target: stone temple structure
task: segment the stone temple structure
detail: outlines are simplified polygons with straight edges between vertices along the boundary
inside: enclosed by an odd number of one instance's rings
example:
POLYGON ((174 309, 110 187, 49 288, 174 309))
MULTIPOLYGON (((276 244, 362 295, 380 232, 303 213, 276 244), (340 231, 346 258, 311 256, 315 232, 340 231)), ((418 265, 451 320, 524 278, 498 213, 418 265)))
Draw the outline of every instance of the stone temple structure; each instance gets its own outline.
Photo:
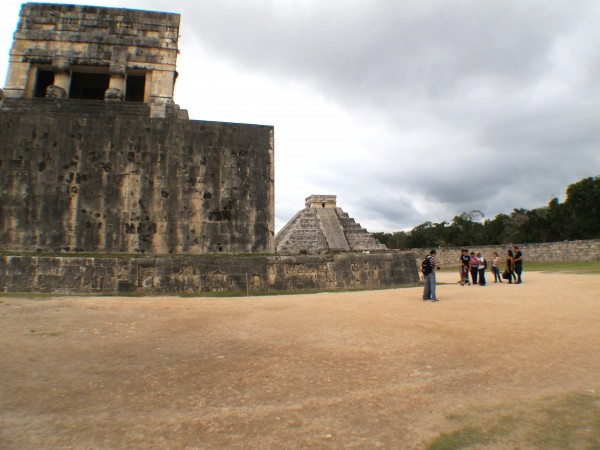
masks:
POLYGON ((276 249, 279 254, 318 254, 332 252, 365 251, 384 251, 388 248, 374 238, 352 218, 340 208, 336 206, 336 195, 313 195, 305 199, 305 208, 297 213, 276 236, 276 249))
POLYGON ((130 102, 141 102, 151 105, 151 117, 166 117, 166 106, 173 103, 173 93, 176 74, 180 15, 176 14, 110 8, 30 3, 23 5, 20 20, 10 55, 10 64, 5 93, 10 98, 57 98, 123 100, 130 102))
POLYGON ((273 127, 252 125, 190 121, 173 101, 180 17, 176 14, 109 8, 30 3, 23 6, 11 53, 5 97, 0 106, 0 178, 1 200, 0 245, 5 251, 123 253, 136 254, 274 253, 274 132, 273 127))
MULTIPOLYGON (((187 112, 173 102, 180 15, 169 13, 69 5, 26 3, 22 7, 12 49, 6 85, 0 92, 0 292, 108 293, 131 292, 138 293, 228 291, 259 291, 301 289, 340 289, 392 286, 415 283, 418 279, 414 256, 388 252, 377 256, 352 252, 366 247, 353 225, 334 209, 340 227, 325 225, 328 247, 346 252, 323 255, 276 255, 274 228, 274 128, 270 126, 189 120, 187 112)), ((334 223, 328 208, 318 214, 323 223, 334 223)))

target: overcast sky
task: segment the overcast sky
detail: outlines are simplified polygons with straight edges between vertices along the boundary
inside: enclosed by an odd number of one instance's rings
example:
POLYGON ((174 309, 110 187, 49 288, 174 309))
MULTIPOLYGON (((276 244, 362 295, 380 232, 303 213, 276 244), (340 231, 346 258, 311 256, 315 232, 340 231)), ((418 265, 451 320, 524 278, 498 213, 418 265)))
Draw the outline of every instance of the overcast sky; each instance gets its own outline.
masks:
MULTIPOLYGON (((427 221, 449 221, 463 211, 482 210, 487 218, 519 208, 544 207, 554 195, 563 200, 566 186, 587 176, 600 176, 600 0, 389 0, 172 0, 68 1, 56 2, 177 12, 182 15, 175 100, 193 119, 265 124, 275 126, 275 155, 276 229, 280 229, 304 204, 305 197, 314 194, 335 194, 339 205, 370 232, 408 229, 427 221)), ((0 21, 0 81, 4 81, 13 34, 18 20, 20 1, 3 0, 0 21)))

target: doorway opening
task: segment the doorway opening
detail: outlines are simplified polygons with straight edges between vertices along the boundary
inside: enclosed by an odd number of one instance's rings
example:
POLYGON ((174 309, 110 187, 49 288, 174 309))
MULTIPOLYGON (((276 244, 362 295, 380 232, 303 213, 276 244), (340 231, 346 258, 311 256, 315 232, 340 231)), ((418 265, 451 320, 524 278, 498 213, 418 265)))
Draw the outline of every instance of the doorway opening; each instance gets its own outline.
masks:
POLYGON ((103 100, 105 92, 109 86, 109 74, 77 72, 72 72, 71 85, 69 96, 69 98, 76 99, 84 99, 103 100))
POLYGON ((145 86, 145 75, 129 75, 128 73, 126 83, 126 96, 125 100, 129 102, 144 102, 145 86))
POLYGON ((44 98, 46 94, 46 90, 48 86, 52 85, 54 81, 54 73, 50 70, 45 70, 37 69, 36 79, 34 93, 34 97, 39 98, 44 98))

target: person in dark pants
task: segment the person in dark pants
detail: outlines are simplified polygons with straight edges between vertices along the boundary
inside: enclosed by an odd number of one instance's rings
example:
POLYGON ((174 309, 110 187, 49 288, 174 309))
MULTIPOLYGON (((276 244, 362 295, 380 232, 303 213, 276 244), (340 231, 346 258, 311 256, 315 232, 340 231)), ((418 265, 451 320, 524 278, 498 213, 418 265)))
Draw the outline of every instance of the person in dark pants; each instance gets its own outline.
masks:
POLYGON ((474 252, 470 252, 470 269, 472 280, 472 284, 475 285, 478 283, 478 271, 479 261, 476 256, 474 252))
POLYGON ((508 283, 512 284, 513 278, 515 277, 514 272, 514 256, 512 250, 508 249, 507 251, 506 264, 506 271, 508 274, 508 283))
POLYGON ((470 266, 470 258, 468 254, 468 249, 462 249, 461 253, 460 262, 461 268, 460 266, 461 284, 462 286, 466 285, 471 285, 469 280, 470 266))
POLYGON ((522 283, 523 255, 521 251, 519 250, 517 246, 514 246, 514 271, 518 277, 517 281, 517 285, 518 284, 522 283))
POLYGON ((476 256, 478 261, 478 267, 477 265, 479 284, 480 286, 484 286, 486 285, 485 272, 486 266, 485 259, 482 257, 480 252, 477 252, 476 256))
POLYGON ((435 276, 436 269, 440 271, 439 263, 436 257, 436 250, 431 250, 430 254, 427 256, 425 262, 427 263, 422 267, 424 278, 424 285, 423 300, 426 301, 430 300, 434 302, 438 301, 436 294, 436 274, 435 276))
POLYGON ((499 269, 500 261, 499 253, 495 252, 493 253, 492 264, 492 272, 494 275, 494 282, 496 283, 498 282, 503 283, 502 278, 500 274, 500 267, 499 269))

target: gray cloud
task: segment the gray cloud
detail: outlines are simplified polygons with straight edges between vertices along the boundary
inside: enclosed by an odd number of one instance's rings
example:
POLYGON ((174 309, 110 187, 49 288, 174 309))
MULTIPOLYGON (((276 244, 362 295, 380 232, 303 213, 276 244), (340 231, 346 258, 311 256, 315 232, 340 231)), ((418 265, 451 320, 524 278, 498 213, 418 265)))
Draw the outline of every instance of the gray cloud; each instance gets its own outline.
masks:
MULTIPOLYGON (((385 130, 385 137, 364 133, 364 154, 345 155, 343 148, 320 149, 320 164, 304 174, 306 181, 356 208, 357 220, 388 229, 400 229, 440 217, 448 220, 465 210, 480 209, 490 216, 519 207, 544 206, 552 195, 562 194, 567 184, 600 173, 598 105, 600 101, 600 85, 597 80, 600 64, 600 8, 595 0, 559 1, 426 1, 386 2, 368 1, 280 2, 253 1, 239 2, 231 0, 216 3, 205 1, 181 4, 186 35, 245 71, 298 82, 312 88, 366 125, 376 123, 385 130)), ((287 176, 290 168, 278 166, 278 175, 287 176)), ((286 202, 287 192, 276 192, 286 202)))
MULTIPOLYGON (((532 208, 545 205, 553 196, 563 197, 566 186, 584 177, 600 175, 600 81, 600 3, 595 0, 462 0, 450 2, 440 0, 389 2, 363 0, 283 1, 252 0, 188 1, 128 0, 121 6, 174 11, 182 13, 181 42, 186 49, 202 49, 202 57, 225 61, 239 72, 274 81, 273 87, 296 83, 348 114, 352 134, 339 135, 340 143, 321 142, 323 136, 315 133, 302 155, 290 155, 289 123, 276 129, 277 224, 282 225, 302 206, 305 196, 318 193, 337 194, 339 203, 370 231, 405 229, 426 221, 450 220, 465 210, 482 209, 488 218, 518 208, 532 208), (316 191, 298 193, 299 187, 316 191)), ((199 56, 183 51, 179 63, 199 56)), ((194 115, 195 104, 181 104, 194 115)), ((303 136, 313 132, 305 122, 303 136)), ((194 61, 201 70, 206 61, 194 61)), ((189 91, 180 98, 190 101, 189 91)), ((208 90, 213 86, 198 86, 194 88, 208 90)))

